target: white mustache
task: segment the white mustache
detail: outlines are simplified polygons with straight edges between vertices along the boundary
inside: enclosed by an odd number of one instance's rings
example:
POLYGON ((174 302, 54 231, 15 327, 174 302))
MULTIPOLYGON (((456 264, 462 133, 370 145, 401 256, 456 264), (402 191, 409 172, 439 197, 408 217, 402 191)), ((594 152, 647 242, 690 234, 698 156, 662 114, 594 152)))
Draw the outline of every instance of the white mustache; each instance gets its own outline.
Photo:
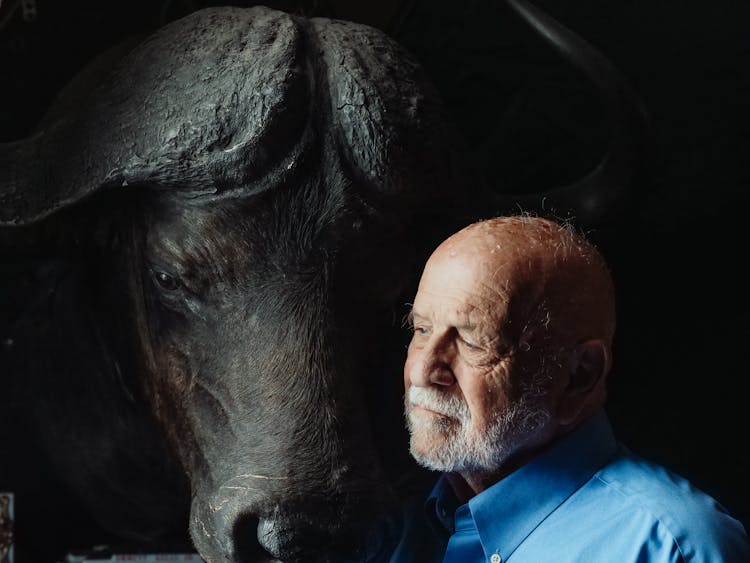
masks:
POLYGON ((408 395, 408 402, 411 408, 418 406, 431 410, 448 417, 457 419, 461 422, 467 422, 470 418, 470 413, 467 403, 462 399, 454 394, 446 395, 432 388, 418 387, 410 387, 408 395))

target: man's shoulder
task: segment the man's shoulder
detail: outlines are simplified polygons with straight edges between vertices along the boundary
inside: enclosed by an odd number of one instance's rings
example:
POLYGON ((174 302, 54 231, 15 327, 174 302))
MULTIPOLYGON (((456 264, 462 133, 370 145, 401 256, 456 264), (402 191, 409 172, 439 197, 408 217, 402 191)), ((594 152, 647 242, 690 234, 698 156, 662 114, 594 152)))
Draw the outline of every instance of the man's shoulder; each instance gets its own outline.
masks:
POLYGON ((662 466, 640 458, 623 448, 615 456, 551 511, 520 543, 514 555, 520 561, 546 560, 555 553, 559 561, 615 561, 687 562, 720 561, 724 563, 750 563, 750 544, 742 524, 734 518, 713 498, 695 487, 687 480, 662 466))
POLYGON ((634 454, 626 448, 621 448, 618 456, 600 470, 570 500, 570 508, 576 505, 596 507, 596 511, 602 519, 608 519, 619 527, 641 530, 645 538, 658 536, 665 542, 673 541, 676 547, 687 561, 701 554, 708 556, 712 553, 726 553, 729 561, 750 561, 750 549, 745 529, 716 499, 695 486, 687 479, 663 466, 634 454))
POLYGON ((719 502, 708 494, 695 486, 687 479, 664 466, 634 454, 626 448, 621 448, 618 456, 594 474, 593 480, 599 482, 609 491, 617 495, 625 502, 653 512, 655 517, 670 516, 678 519, 686 514, 724 515, 728 513, 719 502))

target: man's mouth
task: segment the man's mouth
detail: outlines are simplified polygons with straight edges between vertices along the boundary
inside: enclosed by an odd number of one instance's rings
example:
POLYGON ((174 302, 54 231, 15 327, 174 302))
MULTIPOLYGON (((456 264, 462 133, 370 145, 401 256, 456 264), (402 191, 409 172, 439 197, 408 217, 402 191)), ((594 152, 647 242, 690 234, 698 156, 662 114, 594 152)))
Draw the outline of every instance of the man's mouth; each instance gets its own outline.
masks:
POLYGON ((426 418, 439 419, 443 423, 457 420, 455 416, 449 414, 442 411, 437 410, 433 407, 412 403, 410 415, 419 418, 426 418))
POLYGON ((410 403, 409 421, 408 421, 410 432, 415 433, 427 431, 431 433, 434 432, 445 433, 461 424, 460 419, 433 408, 420 404, 410 403))
POLYGON ((422 412, 434 416, 439 416, 445 418, 454 418, 449 415, 443 412, 434 409, 425 405, 412 403, 412 410, 411 408, 412 413, 418 412, 422 412))

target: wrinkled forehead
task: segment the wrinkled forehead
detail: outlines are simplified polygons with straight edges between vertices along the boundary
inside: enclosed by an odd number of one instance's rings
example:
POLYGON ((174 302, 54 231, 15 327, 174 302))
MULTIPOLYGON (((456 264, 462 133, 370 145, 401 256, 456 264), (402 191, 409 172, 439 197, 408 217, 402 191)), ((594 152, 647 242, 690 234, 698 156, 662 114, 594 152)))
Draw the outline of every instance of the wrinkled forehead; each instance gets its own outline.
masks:
POLYGON ((505 231, 480 229, 464 229, 446 240, 436 249, 426 265, 425 272, 436 278, 447 277, 462 281, 466 286, 479 284, 509 296, 512 290, 527 285, 530 280, 538 278, 530 274, 542 263, 543 254, 542 250, 522 245, 512 234, 505 231))
POLYGON ((447 289, 447 284, 473 291, 494 301, 486 307, 502 307, 505 322, 517 325, 544 322, 546 328, 551 314, 555 320, 557 333, 572 338, 612 337, 615 317, 613 284, 604 260, 591 245, 564 226, 545 219, 521 217, 513 217, 474 224, 453 235, 437 248, 426 265, 420 290, 430 289, 436 294, 447 289))
POLYGON ((458 239, 451 238, 439 247, 428 260, 421 279, 415 303, 417 309, 427 304, 431 308, 458 310, 463 309, 480 309, 493 312, 493 316, 503 315, 508 303, 527 287, 529 280, 528 271, 517 249, 509 247, 503 250, 501 241, 495 242, 489 239, 480 240, 458 239))
POLYGON ((510 325, 523 326, 540 306, 540 301, 547 297, 548 265, 546 245, 542 244, 531 244, 516 232, 514 227, 490 225, 488 229, 483 223, 462 230, 445 240, 433 253, 425 267, 414 304, 414 315, 425 313, 455 317, 468 317, 463 321, 473 325, 471 317, 483 319, 497 329, 510 325))

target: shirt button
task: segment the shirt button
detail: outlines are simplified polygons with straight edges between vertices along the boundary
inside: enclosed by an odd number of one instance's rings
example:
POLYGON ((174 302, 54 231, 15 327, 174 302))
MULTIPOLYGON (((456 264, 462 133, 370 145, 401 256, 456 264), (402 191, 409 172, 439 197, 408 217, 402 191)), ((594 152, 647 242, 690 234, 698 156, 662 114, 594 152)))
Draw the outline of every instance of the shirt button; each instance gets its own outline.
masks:
POLYGON ((491 555, 490 560, 491 563, 501 563, 502 559, 501 555, 497 553, 491 555))

